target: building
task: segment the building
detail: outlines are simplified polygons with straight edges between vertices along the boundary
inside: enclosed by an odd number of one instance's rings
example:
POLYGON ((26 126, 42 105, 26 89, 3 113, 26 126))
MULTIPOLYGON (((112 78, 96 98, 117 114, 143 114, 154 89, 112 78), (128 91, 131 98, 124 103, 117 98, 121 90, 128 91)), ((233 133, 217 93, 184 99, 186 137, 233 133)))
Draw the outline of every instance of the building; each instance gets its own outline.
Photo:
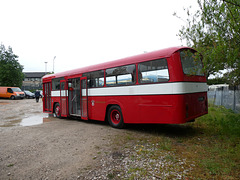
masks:
POLYGON ((42 72, 23 72, 25 76, 24 81, 23 79, 22 90, 31 90, 42 89, 42 78, 45 74, 49 74, 48 73, 42 72))

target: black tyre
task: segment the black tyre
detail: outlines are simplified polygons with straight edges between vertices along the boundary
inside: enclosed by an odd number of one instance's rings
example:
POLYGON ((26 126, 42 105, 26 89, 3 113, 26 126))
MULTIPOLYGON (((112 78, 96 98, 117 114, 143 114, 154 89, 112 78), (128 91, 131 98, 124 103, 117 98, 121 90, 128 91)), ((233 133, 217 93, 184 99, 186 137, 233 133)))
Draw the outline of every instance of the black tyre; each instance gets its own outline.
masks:
POLYGON ((61 118, 61 112, 59 103, 56 103, 54 107, 54 113, 57 118, 61 118))
POLYGON ((110 107, 108 111, 108 121, 111 126, 115 128, 123 128, 124 126, 124 122, 122 112, 120 107, 116 105, 114 105, 110 107))
POLYGON ((12 95, 10 98, 11 100, 15 100, 15 96, 12 95))

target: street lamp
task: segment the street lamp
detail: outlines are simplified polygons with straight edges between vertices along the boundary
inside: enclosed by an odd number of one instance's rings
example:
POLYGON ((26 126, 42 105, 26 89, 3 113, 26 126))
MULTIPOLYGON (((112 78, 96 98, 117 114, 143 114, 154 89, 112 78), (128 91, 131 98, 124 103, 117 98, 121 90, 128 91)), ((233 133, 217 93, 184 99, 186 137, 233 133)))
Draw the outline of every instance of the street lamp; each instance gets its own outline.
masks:
POLYGON ((56 57, 57 56, 54 56, 53 61, 53 74, 54 72, 54 61, 56 57))
POLYGON ((49 62, 45 62, 45 74, 47 74, 47 63, 49 62))

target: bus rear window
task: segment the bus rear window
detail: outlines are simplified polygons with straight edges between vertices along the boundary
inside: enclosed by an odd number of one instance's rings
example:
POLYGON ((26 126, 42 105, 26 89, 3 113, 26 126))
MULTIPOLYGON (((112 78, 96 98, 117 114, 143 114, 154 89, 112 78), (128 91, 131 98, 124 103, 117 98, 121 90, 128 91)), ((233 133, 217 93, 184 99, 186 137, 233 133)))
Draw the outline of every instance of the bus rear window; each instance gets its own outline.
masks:
POLYGON ((199 53, 188 50, 183 50, 180 52, 180 56, 183 70, 184 74, 189 75, 205 76, 204 75, 203 66, 202 64, 201 57, 199 53))

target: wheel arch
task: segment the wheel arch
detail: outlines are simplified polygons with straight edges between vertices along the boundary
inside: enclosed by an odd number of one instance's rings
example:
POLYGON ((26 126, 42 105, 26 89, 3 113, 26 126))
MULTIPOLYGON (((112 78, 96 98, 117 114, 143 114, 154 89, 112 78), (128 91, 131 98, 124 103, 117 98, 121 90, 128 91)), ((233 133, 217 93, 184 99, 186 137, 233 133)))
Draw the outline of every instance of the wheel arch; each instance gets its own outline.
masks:
POLYGON ((107 117, 108 111, 110 107, 115 105, 120 107, 123 115, 125 111, 124 112, 124 107, 122 103, 120 101, 114 100, 110 100, 106 102, 107 106, 106 104, 105 115, 105 120, 107 123, 107 117))
POLYGON ((54 102, 52 108, 52 113, 55 113, 55 108, 56 104, 59 104, 60 106, 60 102, 54 102))

